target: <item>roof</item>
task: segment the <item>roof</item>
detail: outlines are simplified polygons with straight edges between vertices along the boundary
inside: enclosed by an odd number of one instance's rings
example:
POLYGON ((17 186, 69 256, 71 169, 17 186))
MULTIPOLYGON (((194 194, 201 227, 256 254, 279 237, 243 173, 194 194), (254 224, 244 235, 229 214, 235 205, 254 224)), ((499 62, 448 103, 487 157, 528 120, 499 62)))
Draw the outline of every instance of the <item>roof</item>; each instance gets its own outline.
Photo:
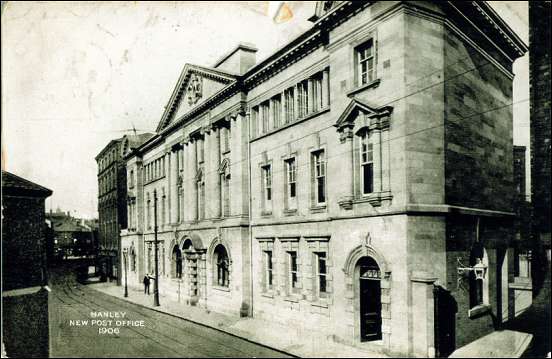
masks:
POLYGON ((123 137, 116 139, 112 139, 99 153, 95 158, 97 162, 102 156, 106 152, 114 145, 121 142, 124 137, 123 137))
POLYGON ((23 178, 9 172, 2 170, 2 189, 3 195, 18 195, 29 196, 33 197, 44 198, 48 197, 52 195, 53 191, 47 188, 42 186, 23 178))

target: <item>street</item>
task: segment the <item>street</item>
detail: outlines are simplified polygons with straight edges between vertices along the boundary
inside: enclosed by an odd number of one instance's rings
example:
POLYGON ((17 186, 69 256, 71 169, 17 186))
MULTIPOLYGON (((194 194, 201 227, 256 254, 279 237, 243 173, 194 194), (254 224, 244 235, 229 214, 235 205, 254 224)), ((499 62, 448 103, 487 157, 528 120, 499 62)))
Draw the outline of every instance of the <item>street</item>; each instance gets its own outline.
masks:
POLYGON ((283 353, 252 343, 225 333, 135 305, 99 292, 78 283, 73 279, 74 275, 65 273, 61 270, 56 270, 51 277, 52 290, 49 301, 50 339, 50 357, 285 357, 283 353), (124 327, 120 318, 94 318, 94 313, 107 313, 115 315, 124 314, 124 327))

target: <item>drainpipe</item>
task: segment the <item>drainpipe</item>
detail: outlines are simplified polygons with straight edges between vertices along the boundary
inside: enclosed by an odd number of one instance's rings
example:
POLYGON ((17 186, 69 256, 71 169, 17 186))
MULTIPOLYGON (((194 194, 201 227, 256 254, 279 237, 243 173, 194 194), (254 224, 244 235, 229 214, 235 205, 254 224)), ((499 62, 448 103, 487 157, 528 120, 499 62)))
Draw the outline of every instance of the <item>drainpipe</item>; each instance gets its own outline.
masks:
POLYGON ((253 253, 253 246, 252 223, 252 182, 251 159, 251 152, 250 129, 250 114, 248 110, 245 115, 247 127, 247 146, 248 154, 247 152, 248 176, 248 225, 249 231, 250 251, 249 255, 250 263, 250 274, 249 287, 250 305, 249 312, 251 317, 253 317, 253 253))

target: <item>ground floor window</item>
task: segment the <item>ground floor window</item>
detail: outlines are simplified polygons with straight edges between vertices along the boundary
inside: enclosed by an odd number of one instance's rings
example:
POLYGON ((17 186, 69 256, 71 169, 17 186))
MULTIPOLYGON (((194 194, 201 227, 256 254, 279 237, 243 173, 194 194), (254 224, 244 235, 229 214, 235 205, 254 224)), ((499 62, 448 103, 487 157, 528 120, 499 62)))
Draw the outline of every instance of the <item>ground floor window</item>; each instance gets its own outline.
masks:
POLYGON ((228 254, 226 249, 223 245, 219 244, 215 249, 214 254, 214 259, 216 266, 216 283, 218 286, 229 287, 229 261, 228 254))

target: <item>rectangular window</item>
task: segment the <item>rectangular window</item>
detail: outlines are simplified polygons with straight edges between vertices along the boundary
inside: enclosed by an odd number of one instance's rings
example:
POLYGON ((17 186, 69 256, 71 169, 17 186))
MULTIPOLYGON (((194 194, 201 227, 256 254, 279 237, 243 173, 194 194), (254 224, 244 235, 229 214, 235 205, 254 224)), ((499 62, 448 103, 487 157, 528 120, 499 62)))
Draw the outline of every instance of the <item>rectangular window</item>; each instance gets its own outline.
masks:
POLYGON ((264 251, 265 261, 265 290, 272 290, 273 288, 273 266, 272 251, 264 251))
POLYGON ((313 92, 312 96, 313 102, 313 112, 319 111, 320 110, 324 107, 322 93, 323 89, 322 82, 322 72, 321 72, 317 74, 311 79, 312 83, 312 88, 313 92))
POLYGON ((264 195, 266 202, 271 201, 272 195, 272 180, 271 167, 272 166, 269 165, 262 167, 263 178, 265 197, 264 195))
POLYGON ((286 124, 291 122, 293 121, 295 117, 294 110, 294 88, 290 88, 284 91, 285 102, 284 100, 285 110, 285 119, 284 119, 286 124))
POLYGON ((288 203, 287 201, 288 208, 295 208, 296 190, 296 162, 294 157, 285 161, 286 169, 287 195, 288 203))
POLYGON ((289 287, 289 293, 294 293, 298 292, 299 288, 298 287, 299 282, 298 281, 298 271, 297 256, 297 252, 295 251, 289 251, 288 253, 287 251, 288 257, 288 271, 289 273, 288 278, 289 284, 288 289, 289 287))
POLYGON ((297 85, 298 91, 298 117, 300 118, 305 117, 308 113, 309 112, 308 105, 308 80, 303 81, 297 85))
POLYGON ((198 161, 199 163, 203 163, 204 161, 204 153, 205 148, 204 143, 204 139, 200 139, 198 142, 198 148, 199 146, 198 153, 198 161))
POLYGON ((316 265, 316 272, 317 286, 318 296, 321 298, 325 298, 327 294, 327 267, 326 263, 327 257, 325 252, 319 252, 315 253, 316 265))
POLYGON ((281 103, 281 95, 278 95, 272 98, 272 120, 273 128, 277 128, 280 126, 281 122, 281 114, 282 110, 281 103))
POLYGON ((357 61, 357 66, 358 84, 361 85, 367 84, 374 81, 375 54, 373 43, 373 39, 370 39, 364 44, 358 47, 356 51, 357 61))
POLYGON ((221 147, 223 148, 223 152, 227 152, 230 151, 230 129, 229 127, 225 127, 222 129, 223 135, 223 144, 221 147))
POLYGON ((260 105, 260 109, 262 121, 262 133, 266 133, 270 130, 269 123, 269 118, 270 114, 269 109, 269 101, 267 101, 260 105))
POLYGON ((325 154, 323 150, 313 153, 314 177, 314 190, 316 204, 322 204, 326 202, 325 183, 325 175, 326 171, 325 162, 325 154))
POLYGON ((134 186, 134 171, 132 170, 130 171, 129 180, 129 188, 133 188, 134 186))
POLYGON ((369 137, 370 137, 368 133, 364 133, 361 138, 361 154, 360 159, 362 183, 362 194, 368 194, 373 192, 373 146, 369 137))
POLYGON ((252 136, 253 137, 255 137, 259 135, 261 131, 260 130, 261 127, 259 121, 259 110, 258 106, 252 107, 251 114, 252 136))

